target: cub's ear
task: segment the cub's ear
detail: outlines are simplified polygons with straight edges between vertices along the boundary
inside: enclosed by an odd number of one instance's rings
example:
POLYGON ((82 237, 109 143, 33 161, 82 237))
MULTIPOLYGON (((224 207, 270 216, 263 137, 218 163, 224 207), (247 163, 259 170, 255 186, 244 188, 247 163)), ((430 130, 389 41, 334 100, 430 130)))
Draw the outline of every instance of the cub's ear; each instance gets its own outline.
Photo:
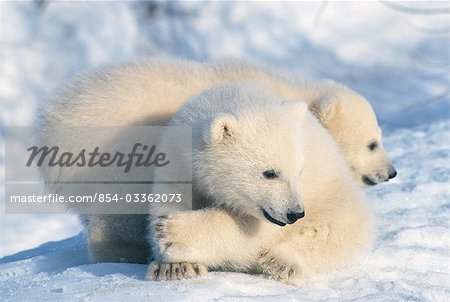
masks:
POLYGON ((210 124, 209 128, 209 132, 206 134, 205 141, 213 145, 225 142, 226 141, 235 137, 237 133, 238 129, 238 123, 236 119, 233 115, 227 114, 221 114, 214 119, 210 124))
POLYGON ((311 112, 318 118, 325 127, 336 115, 340 109, 340 103, 338 98, 331 96, 324 96, 313 101, 310 107, 311 112))
POLYGON ((284 101, 282 104, 282 106, 286 108, 290 114, 291 114, 296 117, 296 118, 301 119, 303 118, 308 109, 307 105, 305 102, 301 101, 284 101))

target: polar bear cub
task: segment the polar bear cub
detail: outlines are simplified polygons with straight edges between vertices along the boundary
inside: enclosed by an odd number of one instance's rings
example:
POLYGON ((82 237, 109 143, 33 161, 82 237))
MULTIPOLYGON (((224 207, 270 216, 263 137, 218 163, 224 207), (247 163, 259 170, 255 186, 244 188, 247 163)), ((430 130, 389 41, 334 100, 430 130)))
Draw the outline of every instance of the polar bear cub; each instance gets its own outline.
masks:
MULTIPOLYGON (((355 178, 361 183, 373 185, 395 176, 395 171, 383 149, 380 130, 370 104, 361 96, 350 89, 331 81, 307 82, 296 82, 279 76, 267 70, 241 62, 219 62, 203 63, 183 60, 161 59, 155 59, 108 68, 82 77, 67 86, 49 102, 44 104, 39 110, 43 145, 55 145, 63 141, 68 145, 76 146, 80 144, 80 140, 65 136, 59 129, 74 126, 165 126, 187 100, 207 89, 220 85, 244 82, 256 83, 268 91, 286 100, 305 100, 310 110, 337 142, 355 178)), ((147 215, 88 215, 80 217, 87 234, 90 257, 95 262, 122 262, 147 263, 148 243, 145 237, 147 215)), ((62 179, 60 174, 49 175, 44 172, 45 180, 50 183, 58 183, 62 181, 71 181, 68 177, 62 179)), ((50 188, 54 193, 58 188, 50 188)))
MULTIPOLYGON (((193 127, 193 210, 152 208, 149 237, 154 259, 149 268, 147 278, 154 280, 167 280, 193 277, 205 273, 207 267, 213 269, 218 268, 249 272, 259 271, 285 283, 298 284, 311 275, 335 269, 354 260, 356 255, 370 246, 372 236, 370 215, 359 187, 333 139, 312 115, 302 102, 284 101, 256 85, 241 84, 214 88, 201 94, 181 108, 168 125, 189 125, 193 127)), ((174 144, 163 137, 161 144, 174 144)), ((158 184, 153 189, 158 190, 158 184)))
MULTIPOLYGON (((169 123, 169 126, 192 126, 193 136, 192 162, 187 159, 185 167, 176 166, 177 170, 192 168, 193 187, 192 208, 197 209, 207 206, 222 206, 237 212, 262 219, 266 218, 280 225, 292 224, 305 215, 297 185, 304 163, 302 133, 302 118, 308 109, 304 102, 283 102, 281 98, 269 95, 258 86, 250 84, 241 84, 233 86, 216 87, 201 94, 182 108, 169 123), (225 102, 214 102, 218 99, 231 101, 225 102)), ((185 158, 187 151, 176 147, 177 141, 170 136, 162 136, 160 143, 161 150, 172 148, 181 154, 177 158, 185 158)), ((185 209, 182 203, 179 208, 155 206, 152 211, 153 216, 185 209)), ((152 192, 158 192, 158 183, 152 187, 152 192)), ((156 170, 154 179, 158 179, 158 170, 156 170)))

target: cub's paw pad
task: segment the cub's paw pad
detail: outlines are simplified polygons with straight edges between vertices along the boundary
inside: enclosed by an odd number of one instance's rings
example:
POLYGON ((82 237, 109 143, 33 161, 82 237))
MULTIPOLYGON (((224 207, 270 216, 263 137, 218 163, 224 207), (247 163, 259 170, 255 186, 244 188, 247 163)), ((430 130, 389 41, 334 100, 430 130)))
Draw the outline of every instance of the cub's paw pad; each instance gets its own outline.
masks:
POLYGON ((186 262, 182 263, 167 263, 151 262, 146 274, 146 279, 149 280, 161 281, 166 280, 174 280, 187 279, 196 277, 207 274, 207 269, 204 265, 196 263, 190 263, 186 262))

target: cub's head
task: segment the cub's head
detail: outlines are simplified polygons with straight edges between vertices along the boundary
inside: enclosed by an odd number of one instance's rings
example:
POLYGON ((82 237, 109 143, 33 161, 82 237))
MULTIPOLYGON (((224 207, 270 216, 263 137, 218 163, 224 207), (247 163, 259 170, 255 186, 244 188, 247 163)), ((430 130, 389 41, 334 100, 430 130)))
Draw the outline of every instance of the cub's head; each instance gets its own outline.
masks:
POLYGON ((293 223, 304 216, 304 210, 299 191, 299 178, 303 168, 302 120, 307 109, 306 103, 300 102, 290 102, 285 104, 277 103, 252 109, 247 108, 232 114, 220 114, 211 120, 203 122, 201 134, 203 139, 197 150, 193 159, 193 177, 198 188, 210 196, 216 204, 226 206, 247 214, 281 226, 293 223))
POLYGON ((330 95, 318 100, 311 105, 311 110, 335 139, 339 145, 356 178, 366 185, 372 186, 388 180, 394 178, 397 174, 383 147, 381 130, 377 122, 376 117, 370 104, 363 97, 348 89, 342 88, 332 92, 330 95))

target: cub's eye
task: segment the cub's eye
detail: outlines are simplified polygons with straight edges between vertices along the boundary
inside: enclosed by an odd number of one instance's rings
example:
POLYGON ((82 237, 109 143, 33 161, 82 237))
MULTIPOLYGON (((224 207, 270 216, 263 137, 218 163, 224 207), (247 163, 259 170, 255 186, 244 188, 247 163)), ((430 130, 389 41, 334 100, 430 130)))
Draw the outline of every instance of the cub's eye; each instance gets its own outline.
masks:
POLYGON ((272 169, 273 170, 268 170, 263 172, 263 176, 267 179, 273 179, 278 177, 278 174, 272 169))
POLYGON ((373 141, 369 143, 367 147, 369 148, 369 150, 373 151, 378 147, 378 143, 377 141, 373 141))

